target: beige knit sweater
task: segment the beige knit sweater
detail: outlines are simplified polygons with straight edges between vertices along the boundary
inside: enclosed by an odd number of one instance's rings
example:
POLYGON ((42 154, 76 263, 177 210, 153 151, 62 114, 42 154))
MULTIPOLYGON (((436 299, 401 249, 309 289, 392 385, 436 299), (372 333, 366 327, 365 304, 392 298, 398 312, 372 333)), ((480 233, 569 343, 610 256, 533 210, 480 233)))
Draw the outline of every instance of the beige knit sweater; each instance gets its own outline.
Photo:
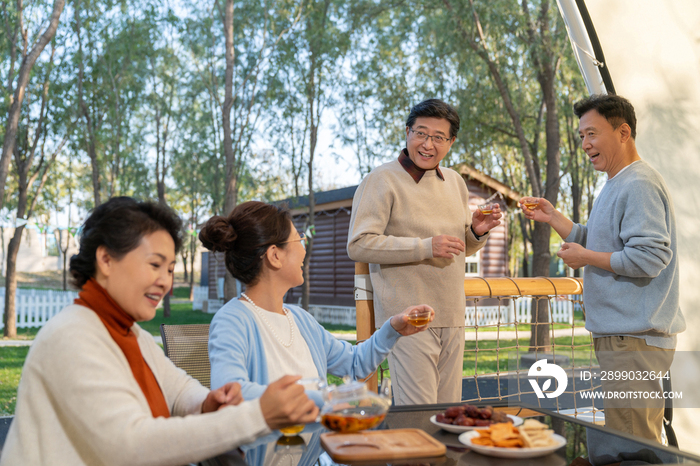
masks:
POLYGON ((452 169, 440 168, 446 180, 441 180, 434 170, 427 171, 417 185, 396 159, 373 170, 360 184, 354 196, 349 230, 348 253, 351 260, 370 263, 370 275, 374 293, 375 320, 378 327, 391 317, 411 305, 427 304, 435 309, 436 315, 431 327, 464 327, 466 302, 464 292, 465 253, 453 258, 432 258, 432 236, 451 235, 466 241, 466 255, 474 254, 485 244, 488 234, 477 240, 470 227, 472 214, 468 206, 469 193, 463 178, 452 169))
POLYGON ((208 390, 172 364, 148 333, 135 324, 132 328, 136 334, 141 351, 162 389, 172 417, 153 419, 149 406, 132 373, 126 358, 96 314, 88 308, 72 304, 53 317, 36 337, 25 363, 18 391, 16 411, 0 460, 1 466, 36 465, 178 465, 200 461, 227 451, 270 432, 263 418, 259 400, 247 401, 235 407, 227 407, 213 413, 199 414, 208 390))

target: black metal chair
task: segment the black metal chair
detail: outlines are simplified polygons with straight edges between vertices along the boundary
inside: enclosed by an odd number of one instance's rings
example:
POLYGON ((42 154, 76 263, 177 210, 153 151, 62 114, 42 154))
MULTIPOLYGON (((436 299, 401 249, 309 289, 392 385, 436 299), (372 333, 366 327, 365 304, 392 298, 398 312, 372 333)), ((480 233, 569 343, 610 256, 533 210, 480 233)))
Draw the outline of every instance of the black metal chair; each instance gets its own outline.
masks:
POLYGON ((210 389, 210 364, 208 353, 209 324, 172 325, 160 324, 160 331, 162 338, 164 351, 167 357, 171 359, 176 366, 184 370, 189 375, 199 381, 204 386, 210 389))

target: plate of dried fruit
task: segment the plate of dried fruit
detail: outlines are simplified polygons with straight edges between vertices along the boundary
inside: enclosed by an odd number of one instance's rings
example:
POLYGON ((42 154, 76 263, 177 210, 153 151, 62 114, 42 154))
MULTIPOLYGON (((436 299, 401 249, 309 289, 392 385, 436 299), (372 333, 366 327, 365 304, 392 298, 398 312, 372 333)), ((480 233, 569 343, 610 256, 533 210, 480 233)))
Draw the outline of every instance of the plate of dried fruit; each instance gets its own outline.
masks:
POLYGON ((485 429, 494 424, 501 423, 508 423, 514 426, 518 426, 524 422, 521 418, 513 415, 507 415, 503 412, 495 411, 489 406, 481 408, 471 405, 463 405, 450 407, 443 413, 433 415, 430 419, 431 422, 444 430, 453 433, 460 433, 467 432, 472 430, 485 429))

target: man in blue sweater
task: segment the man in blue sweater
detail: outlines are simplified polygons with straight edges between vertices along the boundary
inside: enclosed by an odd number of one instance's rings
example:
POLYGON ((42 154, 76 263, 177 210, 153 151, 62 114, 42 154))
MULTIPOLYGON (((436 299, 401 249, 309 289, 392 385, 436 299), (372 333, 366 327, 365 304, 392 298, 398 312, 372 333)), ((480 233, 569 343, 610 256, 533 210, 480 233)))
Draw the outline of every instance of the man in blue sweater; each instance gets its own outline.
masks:
POLYGON ((594 95, 575 104, 574 113, 580 118, 579 133, 583 149, 596 170, 607 173, 608 179, 594 203, 587 225, 575 224, 544 199, 532 210, 525 207, 525 198, 519 202, 527 219, 549 223, 566 242, 557 254, 568 266, 576 269, 584 266, 584 301, 586 312, 586 328, 593 334, 595 350, 603 372, 613 370, 613 375, 601 381, 603 392, 627 392, 622 399, 605 400, 606 426, 649 439, 661 440, 664 399, 649 401, 629 392, 660 391, 659 373, 666 375, 672 361, 676 345, 676 335, 685 330, 686 325, 679 306, 679 275, 675 213, 668 189, 660 174, 640 158, 635 145, 636 118, 633 106, 624 98, 613 95, 594 95), (629 381, 623 379, 622 372, 654 373, 653 380, 629 381))

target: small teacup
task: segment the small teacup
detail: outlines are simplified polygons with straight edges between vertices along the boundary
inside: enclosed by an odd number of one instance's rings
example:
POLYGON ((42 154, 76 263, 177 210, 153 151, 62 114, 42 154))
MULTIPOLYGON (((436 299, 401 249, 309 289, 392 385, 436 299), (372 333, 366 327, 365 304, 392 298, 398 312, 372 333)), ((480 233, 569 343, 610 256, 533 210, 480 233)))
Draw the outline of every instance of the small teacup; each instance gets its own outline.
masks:
POLYGON ((522 202, 525 207, 529 210, 534 210, 539 204, 539 199, 537 198, 524 198, 522 202))
POLYGON ((410 311, 408 315, 408 323, 416 327, 421 327, 429 323, 431 314, 430 310, 413 309, 415 310, 410 311))
POLYGON ((483 215, 487 216, 492 214, 495 207, 495 205, 493 204, 485 204, 477 206, 479 210, 483 215))

